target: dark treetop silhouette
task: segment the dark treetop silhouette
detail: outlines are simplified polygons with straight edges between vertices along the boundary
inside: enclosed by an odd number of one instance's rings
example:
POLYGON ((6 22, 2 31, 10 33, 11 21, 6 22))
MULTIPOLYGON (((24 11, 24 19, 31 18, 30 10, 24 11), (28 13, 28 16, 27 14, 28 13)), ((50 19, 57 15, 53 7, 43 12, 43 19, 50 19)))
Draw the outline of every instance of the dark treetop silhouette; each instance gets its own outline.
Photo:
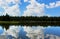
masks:
POLYGON ((35 16, 25 16, 27 17, 22 16, 18 17, 20 16, 10 16, 7 14, 4 16, 5 15, 1 16, 0 17, 0 25, 2 25, 4 27, 8 28, 10 24, 11 25, 27 25, 34 26, 32 25, 37 26, 37 25, 46 26, 50 26, 48 25, 54 26, 52 25, 56 26, 59 25, 60 27, 60 17, 53 17, 43 16, 39 17, 35 16), (7 25, 8 25, 8 26, 7 27, 7 25))

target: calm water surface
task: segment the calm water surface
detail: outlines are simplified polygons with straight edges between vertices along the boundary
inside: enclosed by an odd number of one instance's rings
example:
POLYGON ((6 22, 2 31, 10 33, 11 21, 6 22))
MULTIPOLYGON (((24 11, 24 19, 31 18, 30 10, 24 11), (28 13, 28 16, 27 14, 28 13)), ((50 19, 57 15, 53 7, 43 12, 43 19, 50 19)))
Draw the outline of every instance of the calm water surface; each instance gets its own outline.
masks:
POLYGON ((54 26, 51 27, 51 26, 48 26, 48 27, 41 27, 41 26, 37 26, 37 27, 36 26, 29 27, 29 26, 19 26, 20 27, 12 25, 11 27, 10 26, 8 30, 6 30, 1 27, 0 27, 0 36, 2 34, 7 36, 8 35, 8 37, 10 37, 10 39, 12 39, 12 37, 13 37, 17 39, 18 38, 18 39, 39 39, 39 35, 42 36, 41 38, 44 37, 44 39, 49 39, 45 37, 50 36, 51 35, 60 37, 60 34, 59 33, 60 33, 60 27, 58 26, 57 27, 54 27, 54 26), (8 33, 6 34, 6 33, 8 33), (36 36, 34 37, 34 36, 36 36), (35 38, 36 37, 36 38, 35 38))

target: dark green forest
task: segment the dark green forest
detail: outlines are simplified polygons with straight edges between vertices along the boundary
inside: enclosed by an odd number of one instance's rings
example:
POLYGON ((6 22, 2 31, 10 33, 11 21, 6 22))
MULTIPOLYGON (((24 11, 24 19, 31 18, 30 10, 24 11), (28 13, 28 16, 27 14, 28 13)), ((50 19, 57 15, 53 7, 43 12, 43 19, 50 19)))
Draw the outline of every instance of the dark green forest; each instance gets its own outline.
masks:
POLYGON ((35 16, 19 16, 21 17, 17 16, 10 16, 7 14, 4 16, 5 15, 1 16, 0 17, 0 21, 60 21, 60 16, 58 17, 54 17, 42 16, 39 17, 35 16))
POLYGON ((38 26, 38 25, 46 27, 44 26, 60 26, 60 16, 58 17, 54 17, 42 16, 39 17, 35 16, 19 16, 21 17, 17 16, 10 16, 7 14, 4 16, 5 15, 1 16, 0 17, 0 25, 2 25, 4 27, 8 28, 10 24, 11 25, 20 25, 25 26, 23 25, 30 26, 38 26))

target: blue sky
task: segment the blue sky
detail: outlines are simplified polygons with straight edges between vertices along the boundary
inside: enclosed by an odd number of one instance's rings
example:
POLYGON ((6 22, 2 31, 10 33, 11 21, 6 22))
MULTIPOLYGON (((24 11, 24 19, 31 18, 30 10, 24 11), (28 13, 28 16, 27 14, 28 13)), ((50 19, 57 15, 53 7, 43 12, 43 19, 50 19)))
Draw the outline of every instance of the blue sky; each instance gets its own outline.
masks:
MULTIPOLYGON (((45 8, 45 13, 51 16, 60 16, 60 6, 53 8, 45 8)), ((43 3, 47 5, 49 5, 49 3, 54 3, 52 2, 56 3, 56 1, 60 1, 60 0, 36 0, 37 2, 42 4, 43 3)), ((25 10, 27 8, 25 8, 29 3, 28 2, 24 3, 25 2, 22 2, 23 4, 21 8, 22 11, 22 9, 25 10)))
POLYGON ((60 7, 55 7, 57 8, 53 8, 47 9, 48 8, 45 9, 45 13, 50 15, 53 16, 60 16, 60 7))
POLYGON ((46 15, 51 16, 60 16, 60 0, 9 0, 11 1, 5 0, 1 0, 0 4, 1 2, 0 7, 0 15, 5 15, 7 13, 12 16, 42 16, 46 15))

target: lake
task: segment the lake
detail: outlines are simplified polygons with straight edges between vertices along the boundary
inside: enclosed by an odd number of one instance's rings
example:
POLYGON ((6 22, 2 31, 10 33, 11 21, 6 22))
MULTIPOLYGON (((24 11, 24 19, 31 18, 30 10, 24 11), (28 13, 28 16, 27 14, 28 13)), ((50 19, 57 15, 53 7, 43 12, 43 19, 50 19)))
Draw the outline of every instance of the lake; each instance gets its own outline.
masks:
POLYGON ((6 39, 4 38, 9 39, 7 38, 12 39, 60 39, 60 27, 58 26, 50 26, 46 27, 40 26, 30 26, 32 27, 28 26, 26 26, 16 25, 18 26, 14 25, 10 25, 9 29, 7 31, 4 27, 3 29, 0 25, 0 38, 2 39, 6 39))

